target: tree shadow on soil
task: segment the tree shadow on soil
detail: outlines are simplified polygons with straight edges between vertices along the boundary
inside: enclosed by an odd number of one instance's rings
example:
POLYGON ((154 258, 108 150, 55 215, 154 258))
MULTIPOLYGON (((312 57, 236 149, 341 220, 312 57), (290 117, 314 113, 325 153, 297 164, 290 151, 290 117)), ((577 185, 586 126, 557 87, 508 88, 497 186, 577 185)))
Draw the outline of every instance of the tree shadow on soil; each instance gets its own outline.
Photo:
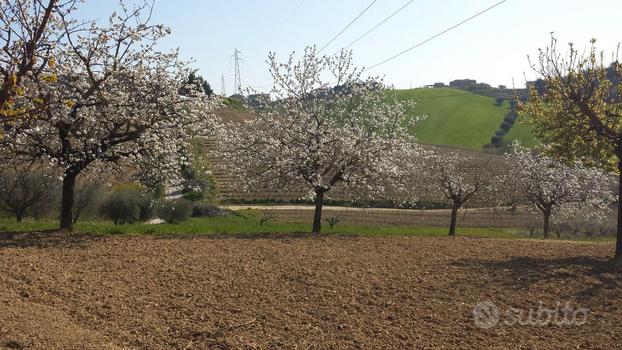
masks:
POLYGON ((492 284, 517 289, 530 290, 543 283, 564 283, 568 281, 582 285, 576 291, 576 298, 588 298, 604 293, 622 293, 622 265, 606 259, 586 256, 555 258, 526 257, 513 257, 506 260, 496 260, 462 259, 449 264, 460 269, 466 269, 479 274, 486 273, 492 278, 483 283, 488 285, 492 284))
POLYGON ((90 234, 61 232, 57 230, 50 230, 48 231, 24 232, 0 232, 0 249, 5 248, 80 248, 85 247, 94 241, 100 240, 102 236, 90 234))

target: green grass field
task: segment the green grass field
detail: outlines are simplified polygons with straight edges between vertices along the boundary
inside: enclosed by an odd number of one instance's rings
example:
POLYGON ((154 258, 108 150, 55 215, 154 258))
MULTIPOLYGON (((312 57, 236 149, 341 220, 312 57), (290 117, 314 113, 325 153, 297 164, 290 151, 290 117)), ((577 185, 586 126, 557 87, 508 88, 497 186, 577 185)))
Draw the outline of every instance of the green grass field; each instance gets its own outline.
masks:
MULTIPOLYGON (((413 113, 417 115, 428 115, 427 119, 423 120, 415 127, 414 131, 420 143, 479 150, 488 143, 510 109, 507 101, 498 107, 493 98, 474 94, 465 91, 449 88, 420 88, 409 90, 397 90, 392 93, 399 99, 414 99, 418 101, 417 105, 413 113)), ((517 123, 505 137, 505 141, 519 140, 522 144, 527 146, 535 144, 535 139, 527 127, 517 123)))
MULTIPOLYGON (((79 222, 75 228, 76 232, 95 234, 112 235, 116 234, 127 235, 204 235, 259 236, 274 234, 309 234, 311 223, 288 223, 276 221, 269 221, 260 226, 259 222, 260 212, 253 210, 242 210, 238 216, 203 218, 192 218, 180 224, 172 224, 150 225, 142 223, 126 225, 115 225, 111 222, 100 220, 79 222)), ((339 224, 331 229, 328 224, 323 224, 323 234, 370 236, 404 235, 425 236, 447 236, 447 227, 419 226, 355 225, 347 224, 339 224)), ((480 238, 517 239, 529 239, 524 229, 516 228, 485 228, 457 227, 457 236, 480 238)), ((0 233, 13 232, 24 232, 53 231, 58 227, 58 221, 49 219, 43 220, 35 220, 29 219, 19 224, 12 218, 0 217, 0 233)), ((563 236, 561 240, 584 241, 612 241, 614 237, 569 237, 563 236)), ((535 241, 542 238, 534 237, 535 241)))
MULTIPOLYGON (((252 235, 276 233, 308 233, 311 228, 311 223, 287 223, 275 221, 269 221, 260 226, 258 213, 254 211, 243 211, 239 216, 204 218, 193 218, 180 224, 172 224, 150 225, 141 223, 128 225, 115 225, 109 221, 89 221, 79 222, 74 229, 79 232, 98 234, 120 234, 139 235, 143 234, 166 235, 176 234, 209 235, 252 235)), ((323 224, 323 232, 327 234, 352 234, 365 236, 402 235, 443 236, 447 234, 447 227, 427 227, 356 225, 337 224, 332 230, 328 224, 323 224)), ((53 230, 57 227, 58 222, 54 220, 26 220, 19 224, 9 218, 0 218, 0 232, 27 232, 53 230)), ((462 236, 494 238, 524 238, 519 229, 481 228, 462 228, 458 227, 457 233, 462 236)))

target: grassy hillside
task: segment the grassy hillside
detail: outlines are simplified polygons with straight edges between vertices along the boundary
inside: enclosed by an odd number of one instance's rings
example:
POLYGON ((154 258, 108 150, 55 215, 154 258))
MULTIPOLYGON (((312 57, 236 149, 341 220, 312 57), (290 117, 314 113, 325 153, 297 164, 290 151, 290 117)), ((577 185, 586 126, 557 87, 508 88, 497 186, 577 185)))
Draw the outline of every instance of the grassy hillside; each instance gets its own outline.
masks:
MULTIPOLYGON (((414 111, 415 115, 425 115, 429 117, 422 121, 416 126, 414 131, 420 143, 455 147, 478 150, 488 143, 502 122, 509 109, 508 103, 498 106, 493 98, 474 94, 460 90, 448 88, 421 88, 409 90, 396 90, 391 94, 398 99, 416 99, 418 103, 414 111)), ((517 123, 503 140, 508 141, 517 139, 526 145, 532 145, 535 140, 527 128, 517 123)))
POLYGON ((534 137, 530 127, 521 124, 520 119, 519 120, 504 138, 505 140, 509 140, 511 141, 516 140, 520 141, 523 146, 528 147, 533 147, 538 145, 538 140, 534 137))

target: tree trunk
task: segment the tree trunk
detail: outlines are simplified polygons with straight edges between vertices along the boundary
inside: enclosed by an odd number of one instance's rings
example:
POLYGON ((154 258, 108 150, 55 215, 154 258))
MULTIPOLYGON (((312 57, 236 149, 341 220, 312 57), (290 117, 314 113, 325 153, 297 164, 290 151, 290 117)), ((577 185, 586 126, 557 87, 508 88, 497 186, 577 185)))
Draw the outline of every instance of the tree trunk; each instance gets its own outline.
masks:
POLYGON ((62 195, 61 207, 60 222, 60 230, 67 230, 71 231, 73 228, 73 216, 74 194, 75 181, 77 176, 78 175, 72 172, 67 172, 63 178, 62 195))
POLYGON ((549 238, 550 227, 550 223, 551 209, 549 208, 547 208, 543 210, 544 223, 543 230, 543 238, 545 239, 549 238))
POLYGON ((615 255, 615 259, 622 262, 622 154, 619 154, 618 157, 619 158, 618 165, 619 174, 618 204, 617 221, 616 246, 615 255))
POLYGON ((451 211, 451 217, 450 222, 449 233, 448 235, 453 237, 456 233, 456 229, 457 221, 458 211, 460 207, 459 205, 454 204, 451 211))
POLYGON ((17 223, 21 223, 22 222, 23 214, 23 213, 19 211, 15 213, 17 223))
POLYGON ((314 218, 313 222, 312 233, 321 233, 321 224, 323 204, 325 189, 321 188, 316 189, 315 204, 314 218))

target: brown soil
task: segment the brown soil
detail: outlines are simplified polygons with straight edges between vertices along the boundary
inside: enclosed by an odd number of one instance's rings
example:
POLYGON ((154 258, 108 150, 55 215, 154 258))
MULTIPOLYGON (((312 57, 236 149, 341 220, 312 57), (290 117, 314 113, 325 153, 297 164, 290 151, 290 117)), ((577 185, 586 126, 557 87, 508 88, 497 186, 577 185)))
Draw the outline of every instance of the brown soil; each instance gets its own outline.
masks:
POLYGON ((196 238, 105 237, 32 234, 0 237, 0 346, 11 348, 124 348, 233 349, 386 349, 417 348, 614 349, 622 345, 622 272, 608 261, 613 245, 554 242, 402 237, 369 238, 353 237, 196 238), (571 326, 498 325, 489 329, 477 328, 472 319, 472 309, 480 301, 493 301, 503 312, 512 307, 528 310, 542 305, 553 309, 558 301, 590 309, 586 324, 571 326))

